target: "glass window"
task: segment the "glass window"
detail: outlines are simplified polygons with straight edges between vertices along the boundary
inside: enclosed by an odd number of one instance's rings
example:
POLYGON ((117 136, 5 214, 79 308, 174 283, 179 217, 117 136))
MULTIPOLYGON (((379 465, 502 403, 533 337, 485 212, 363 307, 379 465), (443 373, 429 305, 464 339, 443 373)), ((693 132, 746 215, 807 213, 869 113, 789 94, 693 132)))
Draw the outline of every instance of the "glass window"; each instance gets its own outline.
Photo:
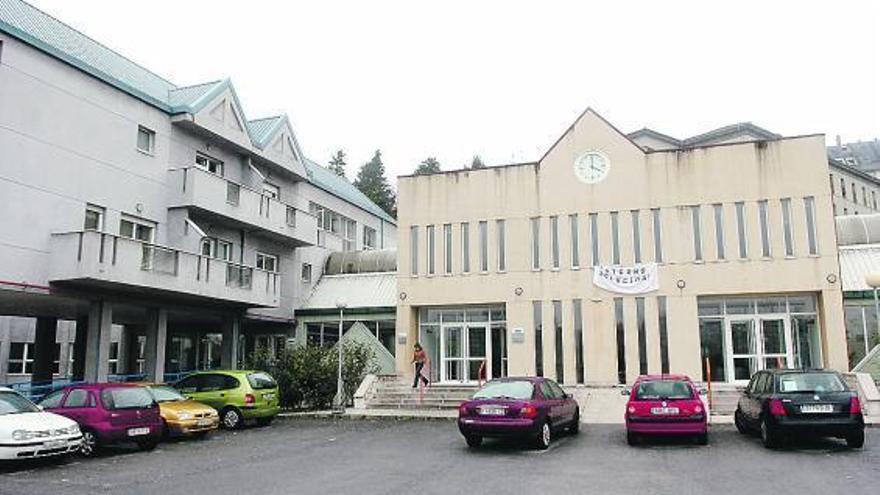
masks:
POLYGON ((558 216, 552 216, 549 218, 550 222, 550 237, 551 255, 552 269, 558 269, 560 265, 559 235, 558 216))
POLYGON ((626 362, 625 339, 625 333, 623 307, 623 298, 614 298, 615 326, 616 330, 617 358, 618 384, 626 384, 626 362))
POLYGON ((43 399, 39 401, 39 405, 47 409, 55 408, 60 407, 62 400, 64 396, 65 392, 64 390, 59 390, 46 395, 43 399))
POLYGON ((433 275, 435 272, 435 225, 428 225, 426 228, 426 243, 427 271, 428 275, 433 275))
POLYGON ((103 231, 104 220, 104 208, 92 205, 87 205, 85 211, 84 226, 84 230, 103 231))
POLYGON ((572 268, 577 268, 580 266, 579 253, 579 234, 578 215, 576 214, 569 215, 571 243, 571 264, 572 268))
POLYGON ((654 244, 654 250, 655 262, 659 263, 663 262, 662 238, 661 227, 661 213, 659 208, 652 209, 653 232, 654 244))
POLYGON ((155 132, 143 126, 138 126, 137 139, 137 150, 150 154, 154 154, 155 144, 155 132))
POLYGON ((268 374, 264 372, 257 372, 253 373, 249 373, 246 377, 251 387, 256 390, 265 389, 269 389, 277 387, 277 384, 273 378, 268 374))
POLYGON ((786 313, 787 311, 786 301, 785 297, 765 297, 757 300, 757 312, 760 314, 771 314, 786 313))
POLYGON ((9 355, 7 363, 7 370, 9 374, 28 374, 32 373, 33 361, 33 352, 31 348, 32 344, 23 342, 11 342, 9 345, 9 355))
POLYGON ((498 271, 502 272, 506 271, 506 237, 505 220, 501 219, 496 220, 497 263, 498 271))
POLYGON ((726 381, 725 355, 725 341, 724 320, 713 318, 700 318, 699 322, 700 328, 702 381, 706 382, 710 381, 709 371, 711 373, 711 382, 722 382, 726 381))
POLYGON ((688 383, 682 380, 648 380, 640 382, 635 394, 634 400, 685 399, 693 398, 693 389, 688 383))
POLYGON ((620 265, 619 231, 619 215, 617 211, 610 212, 611 224, 612 250, 612 265, 620 265))
POLYGON ((638 336, 638 345, 640 374, 644 375, 648 373, 647 341, 645 315, 645 297, 635 297, 636 307, 637 324, 638 336))
POLYGON ((197 153, 195 160, 196 166, 215 174, 222 176, 224 175, 224 171, 223 162, 219 160, 200 153, 197 153))
POLYGON ((474 394, 473 399, 492 398, 501 397, 522 400, 527 400, 532 399, 534 391, 533 383, 526 381, 494 381, 488 383, 481 389, 474 394))
POLYGON ((363 226, 363 249, 376 249, 377 232, 376 230, 367 226, 363 226))
POLYGON ((543 367, 543 347, 542 330, 543 326, 542 313, 542 305, 541 301, 532 301, 533 311, 533 326, 535 334, 535 339, 534 343, 535 347, 535 360, 536 376, 543 376, 544 372, 543 367))
POLYGON ((462 273, 470 273, 470 262, 469 223, 467 222, 462 222, 460 226, 461 231, 462 249, 462 273))
POLYGON ((79 408, 86 407, 88 400, 89 394, 87 390, 81 389, 72 389, 68 394, 64 403, 64 408, 79 408))
POLYGON ((843 197, 846 198, 847 196, 846 188, 845 185, 845 181, 843 177, 841 177, 840 180, 840 189, 843 197))
POLYGON ((698 316, 724 315, 724 300, 720 299, 698 298, 698 316))
POLYGON ((752 299, 740 298, 730 298, 725 301, 726 314, 732 315, 755 314, 755 309, 754 302, 752 299))
POLYGON ((583 344, 583 320, 582 299, 574 299, 572 302, 575 346, 576 358, 575 364, 576 366, 576 380, 579 385, 585 383, 584 349, 583 344))
POLYGON ((770 232, 769 233, 768 200, 762 200, 758 201, 759 219, 762 247, 762 256, 766 258, 771 257, 770 232))
POLYGON ((789 257, 794 256, 794 252, 791 217, 791 198, 783 198, 780 200, 782 212, 783 234, 785 256, 789 257))
POLYGON ((301 271, 301 280, 304 282, 311 282, 312 278, 312 265, 309 263, 303 263, 301 271))
POLYGON ((418 227, 413 225, 410 229, 410 246, 411 260, 410 258, 411 266, 411 274, 415 276, 418 274, 418 253, 419 249, 418 244, 418 227))
POLYGON ((101 391, 101 400, 105 409, 111 410, 126 409, 137 409, 150 407, 154 400, 152 395, 145 388, 132 386, 130 387, 120 387, 106 388, 101 391))
POLYGON ((452 263, 453 265, 453 247, 452 224, 443 224, 444 246, 444 274, 452 274, 453 270, 452 263))
POLYGON ((669 373, 668 337, 667 322, 667 313, 666 296, 658 296, 657 300, 658 308, 659 331, 661 362, 661 372, 665 374, 669 373))
POLYGON ((642 263, 640 230, 640 214, 639 210, 631 210, 632 228, 632 234, 634 253, 634 259, 635 263, 642 263))
POLYGON ((807 373, 786 373, 777 377, 778 388, 781 393, 813 393, 828 392, 830 393, 847 391, 846 387, 837 374, 833 373, 822 373, 811 372, 807 373))
MULTIPOLYGON (((8 414, 39 412, 39 409, 30 401, 18 393, 3 391, 0 394, 0 416, 8 414)), ((13 428, 16 421, 12 421, 13 428)))
POLYGON ((591 229, 591 241, 592 265, 596 266, 600 264, 599 238, 598 225, 598 213, 591 213, 589 214, 591 229))
POLYGON ((262 195, 275 199, 280 199, 280 187, 274 184, 267 182, 262 183, 262 195))
POLYGON ((723 221, 723 204, 714 204, 713 207, 714 212, 715 230, 716 251, 717 259, 720 260, 725 260, 725 241, 723 221))
POLYGON ((278 257, 274 255, 258 252, 256 254, 256 267, 259 269, 271 272, 278 272, 278 257))
POLYGON ((227 180, 227 185, 226 202, 232 205, 238 206, 240 201, 240 185, 227 180))
POLYGON ((554 335, 556 370, 556 380, 560 381, 564 381, 564 364, 563 341, 562 309, 562 305, 561 301, 556 300, 552 302, 553 306, 554 328, 554 335))
POLYGON ((794 364, 796 368, 822 368, 820 347, 821 343, 818 328, 817 319, 815 315, 796 315, 791 317, 791 325, 793 334, 794 352, 794 364))
POLYGON ((700 217, 700 205, 695 205, 690 207, 692 223, 692 231, 694 251, 694 259, 700 262, 703 258, 702 251, 701 222, 700 217))
POLYGON ((149 224, 143 221, 135 219, 128 217, 130 218, 121 218, 120 223, 119 236, 127 238, 137 240, 149 243, 153 243, 154 228, 156 224, 149 224))
POLYGON ((530 219, 531 243, 532 267, 533 270, 540 270, 540 217, 535 217, 530 219))
POLYGON ((486 221, 480 221, 478 225, 480 257, 480 272, 488 272, 488 227, 486 221))
POLYGON ((809 196, 804 198, 804 202, 806 221, 807 235, 809 254, 814 255, 818 254, 816 225, 815 212, 815 197, 809 196))
POLYGON ((745 204, 742 202, 735 203, 737 224, 737 229, 739 252, 739 256, 742 260, 748 257, 746 233, 745 220, 745 204))

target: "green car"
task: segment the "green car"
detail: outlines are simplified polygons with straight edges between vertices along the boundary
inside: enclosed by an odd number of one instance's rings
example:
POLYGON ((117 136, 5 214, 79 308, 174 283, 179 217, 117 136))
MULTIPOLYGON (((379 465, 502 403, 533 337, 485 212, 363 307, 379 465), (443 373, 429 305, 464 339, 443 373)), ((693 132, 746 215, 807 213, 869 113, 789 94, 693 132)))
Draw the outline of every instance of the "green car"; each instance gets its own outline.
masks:
POLYGON ((216 409, 220 416, 220 423, 224 428, 233 429, 240 427, 245 420, 254 420, 260 425, 269 425, 279 411, 279 393, 277 383, 270 375, 262 371, 244 370, 211 370, 193 373, 174 384, 176 389, 189 398, 208 405, 216 409))

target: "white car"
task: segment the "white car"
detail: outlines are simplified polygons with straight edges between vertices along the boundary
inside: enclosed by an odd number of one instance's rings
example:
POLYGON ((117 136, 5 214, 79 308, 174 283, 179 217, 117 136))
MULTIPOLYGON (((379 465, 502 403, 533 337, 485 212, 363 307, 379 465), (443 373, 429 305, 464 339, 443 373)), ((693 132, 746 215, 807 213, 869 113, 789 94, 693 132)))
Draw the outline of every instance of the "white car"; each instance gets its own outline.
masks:
POLYGON ((62 416, 44 411, 22 395, 8 388, 0 387, 0 460, 28 459, 69 454, 79 450, 82 438, 78 424, 74 421, 62 416))

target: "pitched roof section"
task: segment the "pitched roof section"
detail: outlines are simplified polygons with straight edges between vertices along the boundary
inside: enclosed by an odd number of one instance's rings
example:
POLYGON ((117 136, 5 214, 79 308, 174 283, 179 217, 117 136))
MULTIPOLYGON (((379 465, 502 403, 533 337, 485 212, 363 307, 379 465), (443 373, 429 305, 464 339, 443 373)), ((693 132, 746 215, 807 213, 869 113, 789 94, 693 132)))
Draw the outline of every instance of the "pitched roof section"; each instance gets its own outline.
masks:
POLYGON ((866 172, 874 172, 880 170, 880 140, 876 139, 872 141, 861 141, 850 143, 841 144, 837 146, 830 146, 827 148, 829 157, 836 161, 859 169, 866 172))
POLYGON ((168 91, 168 102, 172 109, 179 109, 176 113, 180 113, 194 107, 200 100, 207 98, 209 94, 219 89, 224 84, 223 79, 196 85, 172 89, 168 91))
POLYGON ((395 308, 397 303, 397 297, 396 272, 332 275, 324 275, 315 286, 309 298, 298 311, 309 310, 336 309, 336 302, 341 294, 345 294, 348 310, 363 308, 395 308))
POLYGON ((247 122, 247 125, 257 145, 262 148, 277 128, 279 128, 285 116, 281 115, 252 120, 247 122))
POLYGON ((630 139, 635 140, 641 137, 646 137, 655 139, 677 147, 682 145, 682 141, 668 135, 659 132, 646 127, 628 134, 627 135, 630 139))
POLYGON ((313 161, 306 158, 304 163, 309 182, 315 186, 357 206, 362 209, 381 218, 385 221, 390 223, 396 226, 396 220, 372 201, 344 177, 340 177, 333 172, 313 161))
POLYGON ((750 122, 743 122, 730 125, 715 129, 708 132, 684 139, 682 142, 684 146, 698 146, 716 143, 741 136, 748 135, 758 139, 778 139, 782 137, 781 135, 774 133, 755 125, 750 122))

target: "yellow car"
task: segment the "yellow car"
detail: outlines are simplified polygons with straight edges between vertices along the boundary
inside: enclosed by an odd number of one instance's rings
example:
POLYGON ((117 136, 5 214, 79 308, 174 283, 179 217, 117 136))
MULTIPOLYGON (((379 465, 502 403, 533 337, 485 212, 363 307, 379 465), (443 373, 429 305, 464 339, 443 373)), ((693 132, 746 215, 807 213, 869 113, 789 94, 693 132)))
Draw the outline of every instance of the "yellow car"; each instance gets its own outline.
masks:
POLYGON ((152 394, 159 405, 161 416, 165 425, 165 431, 168 437, 182 436, 203 437, 219 427, 219 416, 215 409, 207 405, 187 398, 170 386, 151 384, 146 384, 145 386, 152 394))

